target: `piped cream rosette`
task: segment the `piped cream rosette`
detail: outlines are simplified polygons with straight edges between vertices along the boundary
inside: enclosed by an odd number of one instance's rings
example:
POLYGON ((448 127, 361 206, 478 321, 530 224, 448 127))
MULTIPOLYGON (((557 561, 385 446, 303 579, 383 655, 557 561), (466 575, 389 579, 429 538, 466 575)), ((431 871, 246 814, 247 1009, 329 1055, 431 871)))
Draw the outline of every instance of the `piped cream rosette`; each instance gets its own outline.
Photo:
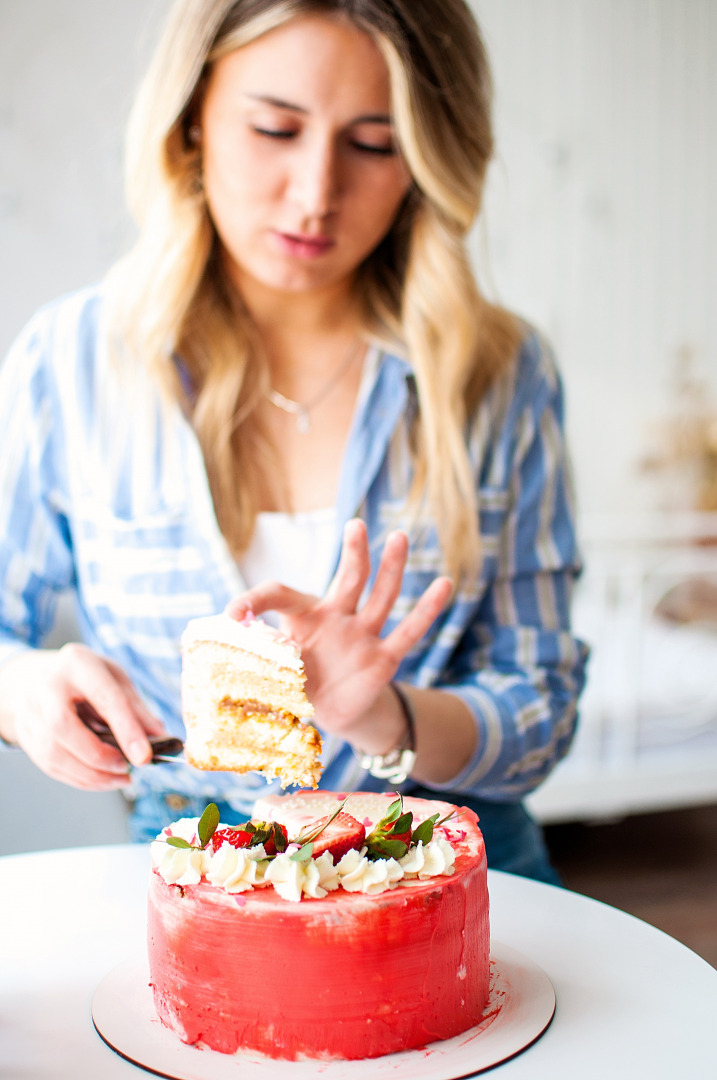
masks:
POLYGON ((432 878, 449 875, 454 871, 455 853, 450 843, 440 834, 425 845, 420 841, 398 860, 393 858, 369 860, 366 856, 367 848, 350 850, 335 865, 329 851, 314 859, 298 860, 292 857, 300 848, 292 843, 285 852, 269 858, 262 845, 238 849, 224 841, 215 852, 210 846, 202 849, 198 846, 198 818, 183 818, 163 830, 151 846, 152 863, 167 885, 197 885, 204 879, 212 885, 229 893, 239 893, 271 885, 284 900, 298 902, 303 898, 320 899, 336 889, 372 895, 432 878), (177 849, 166 842, 170 836, 179 837, 195 847, 177 849))

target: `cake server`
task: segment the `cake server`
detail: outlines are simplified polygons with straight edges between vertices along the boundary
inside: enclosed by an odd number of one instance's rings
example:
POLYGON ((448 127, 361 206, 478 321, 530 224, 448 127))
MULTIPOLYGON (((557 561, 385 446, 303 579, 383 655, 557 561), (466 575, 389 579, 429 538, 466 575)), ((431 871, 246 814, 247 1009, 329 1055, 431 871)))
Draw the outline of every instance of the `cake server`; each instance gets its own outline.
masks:
MULTIPOLYGON (((82 700, 75 703, 75 709, 80 720, 104 743, 115 748, 126 757, 110 728, 105 721, 89 702, 82 700)), ((184 744, 180 738, 168 736, 148 737, 152 748, 152 756, 150 764, 161 763, 187 763, 183 756, 184 744)))

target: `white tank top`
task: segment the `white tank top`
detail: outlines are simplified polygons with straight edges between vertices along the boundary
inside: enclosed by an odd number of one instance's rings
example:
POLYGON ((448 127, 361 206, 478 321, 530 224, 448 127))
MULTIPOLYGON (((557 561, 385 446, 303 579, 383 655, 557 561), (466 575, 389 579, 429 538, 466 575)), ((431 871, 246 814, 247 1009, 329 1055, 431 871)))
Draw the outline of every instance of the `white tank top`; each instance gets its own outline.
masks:
POLYGON ((238 565, 248 588, 267 580, 276 580, 292 588, 319 596, 325 593, 332 569, 331 564, 336 534, 336 509, 332 506, 315 510, 292 514, 281 512, 263 512, 258 515, 251 543, 238 565))
MULTIPOLYGON (((330 582, 337 524, 336 508, 331 506, 319 509, 291 514, 283 512, 263 512, 258 514, 251 544, 237 565, 248 588, 267 580, 275 580, 297 590, 323 597, 330 582)), ((368 349, 364 360, 362 378, 357 399, 356 412, 370 392, 377 376, 380 350, 373 344, 368 349)), ((263 616, 267 622, 277 624, 273 612, 263 616)))

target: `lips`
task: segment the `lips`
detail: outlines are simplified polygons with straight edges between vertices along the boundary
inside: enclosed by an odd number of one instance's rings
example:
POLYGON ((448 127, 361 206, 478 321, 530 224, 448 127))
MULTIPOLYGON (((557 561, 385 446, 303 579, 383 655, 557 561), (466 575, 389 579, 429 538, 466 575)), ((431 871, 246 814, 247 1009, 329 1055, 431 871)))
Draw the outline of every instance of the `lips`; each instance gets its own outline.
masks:
POLYGON ((280 232, 275 232, 274 235, 281 250, 291 257, 301 259, 313 259, 318 258, 325 254, 335 246, 335 241, 329 237, 320 237, 280 232))

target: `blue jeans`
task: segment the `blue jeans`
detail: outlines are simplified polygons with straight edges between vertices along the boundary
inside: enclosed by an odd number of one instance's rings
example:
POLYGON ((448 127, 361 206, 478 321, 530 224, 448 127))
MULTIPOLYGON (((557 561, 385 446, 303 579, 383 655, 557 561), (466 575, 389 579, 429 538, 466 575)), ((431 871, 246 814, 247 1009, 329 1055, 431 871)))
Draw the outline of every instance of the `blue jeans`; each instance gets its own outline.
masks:
POLYGON ((215 801, 220 811, 220 821, 227 825, 237 825, 246 820, 245 816, 241 816, 225 802, 219 800, 212 800, 204 796, 198 797, 187 796, 177 793, 150 791, 140 795, 134 802, 128 825, 129 838, 131 842, 146 843, 153 841, 163 828, 180 818, 189 817, 200 817, 209 802, 215 801))
MULTIPOLYGON (((404 792, 408 795, 426 799, 436 799, 469 807, 478 815, 485 842, 489 868, 524 876, 555 885, 563 884, 551 864, 541 828, 530 816, 521 803, 496 803, 458 793, 437 792, 418 786, 404 792)), ((164 826, 181 817, 196 817, 201 815, 208 801, 205 797, 189 797, 176 793, 148 792, 136 800, 129 824, 130 841, 151 842, 164 826)), ((219 801, 220 820, 227 825, 236 825, 245 819, 226 803, 219 801)))

